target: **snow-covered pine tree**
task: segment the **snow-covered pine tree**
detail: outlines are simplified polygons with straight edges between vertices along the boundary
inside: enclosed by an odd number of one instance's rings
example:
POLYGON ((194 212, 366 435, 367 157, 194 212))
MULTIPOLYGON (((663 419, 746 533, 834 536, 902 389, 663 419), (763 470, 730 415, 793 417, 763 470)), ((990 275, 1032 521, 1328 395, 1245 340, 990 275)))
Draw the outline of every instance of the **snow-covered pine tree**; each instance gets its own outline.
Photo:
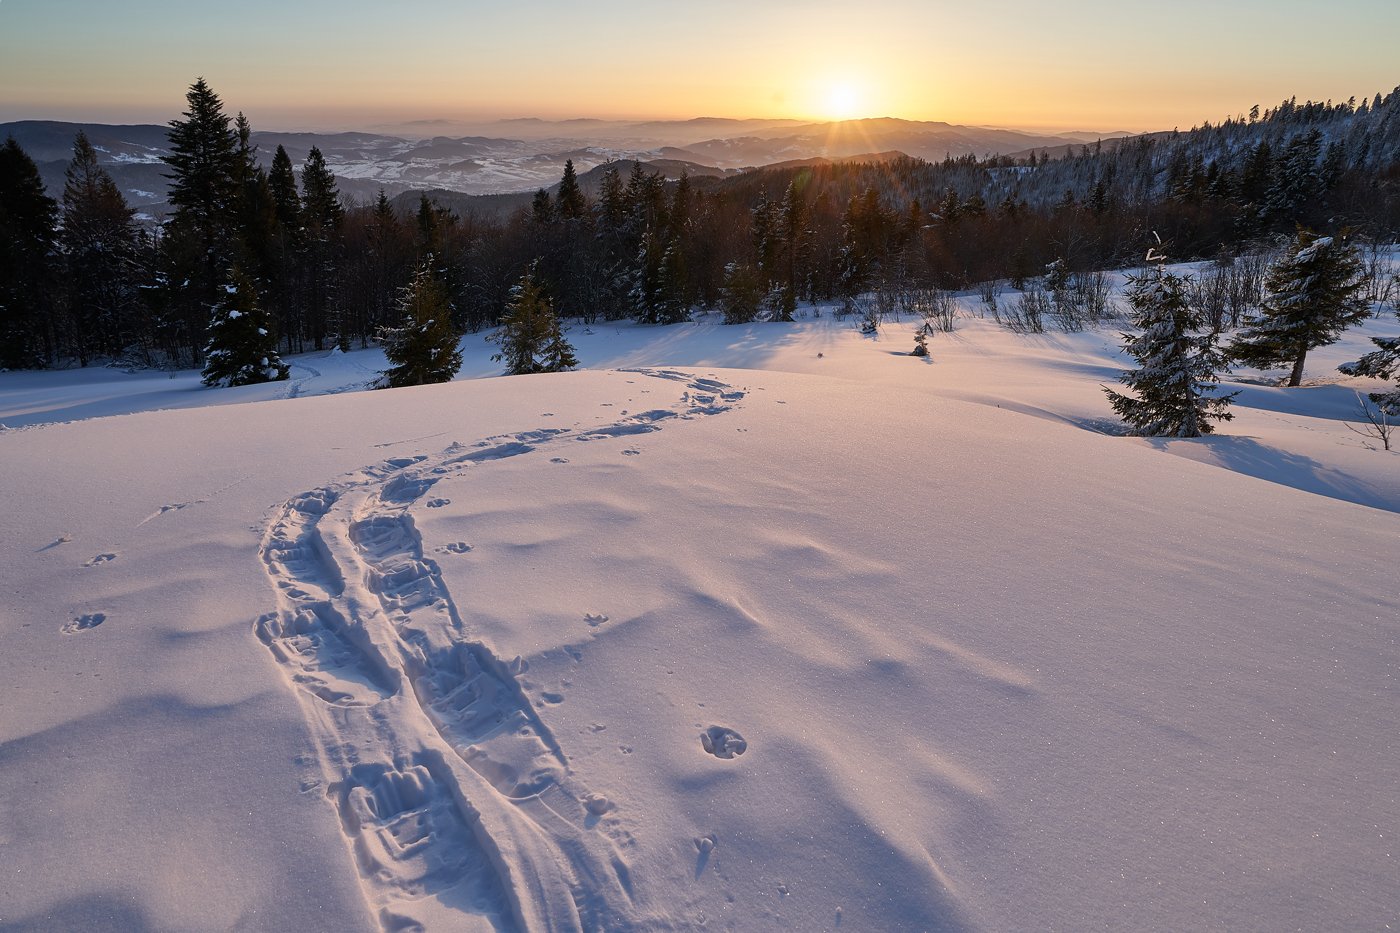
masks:
POLYGON ((557 315, 551 310, 549 316, 549 326, 547 338, 540 359, 540 370, 544 372, 560 372, 575 368, 579 363, 574 348, 563 336, 563 330, 557 315))
POLYGON ((507 374, 515 375, 562 371, 578 365, 574 350, 564 337, 561 325, 536 277, 533 265, 512 290, 512 297, 499 329, 491 338, 501 345, 501 352, 493 356, 493 360, 506 362, 507 374))
POLYGON ((214 307, 209 327, 209 340, 204 350, 206 365, 201 376, 206 386, 238 386, 288 379, 289 369, 278 356, 276 338, 271 332, 269 317, 260 307, 255 286, 251 279, 235 265, 224 288, 224 294, 214 307))
POLYGON ((434 272, 433 257, 429 254, 418 265, 409 284, 401 290, 399 304, 401 323, 398 327, 381 328, 380 335, 388 361, 394 365, 382 374, 381 387, 391 388, 422 385, 450 381, 460 368, 462 360, 458 336, 451 323, 451 310, 445 286, 434 272))
POLYGON ((1361 290, 1360 259, 1354 247, 1341 238, 1323 237, 1299 228, 1294 253, 1273 267, 1266 281, 1266 295, 1258 315, 1251 319, 1228 348, 1228 356, 1242 363, 1262 369, 1292 363, 1288 386, 1300 386, 1307 351, 1334 343, 1345 329, 1365 318, 1370 310, 1361 290))
POLYGON ((1185 280, 1158 264, 1144 275, 1132 278, 1128 298, 1133 310, 1133 323, 1142 333, 1124 335, 1124 350, 1139 363, 1139 368, 1122 373, 1119 381, 1137 393, 1135 397, 1104 388, 1114 410, 1139 436, 1197 437, 1213 432, 1211 421, 1230 420, 1233 416, 1225 410, 1235 395, 1213 396, 1225 361, 1211 333, 1200 333, 1203 324, 1200 314, 1189 306, 1185 280))
MULTIPOLYGON (((1360 360, 1343 364, 1337 368, 1346 375, 1387 379, 1400 376, 1400 336, 1394 337, 1373 337, 1369 339, 1379 348, 1363 356, 1360 360)), ((1370 398, 1388 416, 1400 416, 1400 385, 1387 392, 1368 393, 1370 398)))

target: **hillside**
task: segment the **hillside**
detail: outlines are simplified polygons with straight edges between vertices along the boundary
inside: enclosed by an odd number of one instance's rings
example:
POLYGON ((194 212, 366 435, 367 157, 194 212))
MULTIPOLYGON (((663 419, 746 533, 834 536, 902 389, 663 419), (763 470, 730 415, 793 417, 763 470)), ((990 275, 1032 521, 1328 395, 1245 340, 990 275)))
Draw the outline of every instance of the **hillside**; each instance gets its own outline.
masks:
POLYGON ((1053 929, 1384 928, 1398 913, 1391 839, 1400 751, 1393 739, 1400 602, 1389 587, 1400 538, 1400 455, 1364 449, 1347 427, 1358 387, 1333 369, 1394 323, 1380 320, 1309 358, 1308 387, 1282 391, 1240 372, 1237 420, 1216 438, 1161 442, 1115 436, 1101 388, 1123 366, 1114 330, 1018 336, 976 316, 969 298, 955 333, 935 336, 931 362, 909 358, 913 323, 888 324, 874 340, 829 315, 792 324, 574 327, 585 371, 496 379, 491 344, 470 336, 460 381, 418 389, 355 393, 383 362, 377 351, 296 356, 291 383, 207 391, 192 373, 129 375, 115 370, 0 374, 0 487, 9 506, 0 543, 0 673, 10 698, 0 709, 4 928, 64 930, 381 929, 1053 929))

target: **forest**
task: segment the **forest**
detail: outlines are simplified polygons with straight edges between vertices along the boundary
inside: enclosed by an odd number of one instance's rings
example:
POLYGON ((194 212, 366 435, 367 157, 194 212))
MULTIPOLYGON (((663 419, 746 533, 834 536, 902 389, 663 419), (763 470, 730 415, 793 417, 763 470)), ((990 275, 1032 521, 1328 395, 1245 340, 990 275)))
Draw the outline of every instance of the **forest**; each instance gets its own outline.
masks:
POLYGON ((806 303, 826 302, 871 319, 902 306, 936 310, 947 291, 981 288, 995 305, 988 283, 1007 282, 1024 292, 1015 308, 994 309, 1012 327, 1083 326, 1103 314, 1102 270, 1133 265, 1154 242, 1174 260, 1212 260, 1221 274, 1194 283, 1214 329, 1236 326, 1258 294, 1262 255, 1293 239, 1296 229, 1345 234, 1361 245, 1400 240, 1400 89, 1357 102, 1295 102, 1193 128, 1106 141, 1058 152, 928 162, 894 153, 755 169, 729 178, 666 178, 639 162, 606 166, 585 185, 569 165, 557 186, 537 192, 527 207, 506 211, 444 205, 424 191, 415 205, 350 202, 317 148, 298 168, 280 146, 267 163, 250 142, 251 126, 200 79, 188 89, 186 112, 169 126, 170 215, 157 224, 140 224, 85 137, 77 137, 61 198, 48 196, 32 161, 12 138, 0 150, 0 368, 41 368, 108 363, 163 367, 208 366, 231 331, 267 347, 255 378, 278 378, 277 354, 366 345, 403 332, 417 282, 448 315, 451 335, 497 327, 511 310, 526 276, 532 297, 563 319, 677 323, 699 310, 717 310, 730 323, 791 320, 806 303))

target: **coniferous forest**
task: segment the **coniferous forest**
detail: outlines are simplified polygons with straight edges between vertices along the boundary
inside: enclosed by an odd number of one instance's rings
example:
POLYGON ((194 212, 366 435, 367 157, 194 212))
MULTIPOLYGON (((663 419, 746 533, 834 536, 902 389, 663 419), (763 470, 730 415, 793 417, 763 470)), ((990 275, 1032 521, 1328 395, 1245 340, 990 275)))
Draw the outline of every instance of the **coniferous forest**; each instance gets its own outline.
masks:
MULTIPOLYGON (((1011 327, 1075 326, 1093 318, 1103 296, 1093 273, 1136 263, 1153 232, 1174 260, 1215 260, 1222 271, 1293 240, 1299 227, 1318 234, 1346 231, 1354 243, 1392 243, 1400 234, 1400 89, 1370 100, 1282 105, 1184 131, 1137 136, 1022 157, 952 158, 934 163, 895 154, 756 169, 732 177, 667 179, 638 162, 607 166, 586 186, 569 164, 560 183, 513 212, 473 208, 470 199, 348 202, 317 148, 298 168, 280 146, 264 169, 248 124, 201 79, 188 88, 186 111, 169 126, 170 215, 157 225, 139 223, 85 137, 76 138, 61 199, 48 196, 33 162, 12 138, 0 148, 0 368, 40 368, 114 361, 143 366, 204 367, 211 385, 284 376, 279 354, 399 341, 428 298, 445 306, 453 334, 479 331, 519 317, 522 291, 556 318, 676 323, 700 309, 718 309, 727 323, 791 319, 802 302, 841 302, 846 310, 922 301, 936 305, 939 292, 1002 280, 1025 290, 1018 307, 1004 309, 1011 327)), ((1196 284, 1212 330, 1240 325, 1251 303, 1228 295, 1229 275, 1196 284)), ((425 317, 440 333, 446 322, 425 317)))

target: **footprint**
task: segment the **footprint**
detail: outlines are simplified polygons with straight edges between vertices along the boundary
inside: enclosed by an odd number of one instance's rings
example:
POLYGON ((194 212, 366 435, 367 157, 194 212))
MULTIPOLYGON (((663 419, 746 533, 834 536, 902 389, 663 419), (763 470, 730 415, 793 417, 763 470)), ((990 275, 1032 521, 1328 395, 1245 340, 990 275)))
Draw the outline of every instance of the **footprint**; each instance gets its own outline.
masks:
POLYGON ((747 749, 747 741, 736 731, 727 727, 717 726, 712 726, 701 734, 700 738, 703 749, 708 753, 720 759, 732 759, 744 754, 747 749))
POLYGON ((608 615, 587 613, 584 617, 584 621, 592 627, 596 627, 609 621, 608 615))
POLYGON ((427 501, 426 503, 426 507, 431 508, 440 508, 450 504, 452 500, 444 498, 435 498, 427 501))
POLYGON ((563 694, 555 692, 550 692, 546 691, 541 693, 541 699, 546 703, 552 705, 556 705, 561 703, 565 700, 563 694))
POLYGON ((74 634, 95 628, 107 620, 105 613, 97 612, 96 613, 84 614, 76 617, 61 627, 61 631, 66 634, 74 634))
POLYGON ((118 556, 114 553, 103 553, 95 556, 88 561, 84 563, 83 567, 95 567, 115 560, 118 556))
POLYGON ((465 554, 473 550, 472 546, 466 542, 454 542, 441 546, 435 550, 439 553, 465 554))

